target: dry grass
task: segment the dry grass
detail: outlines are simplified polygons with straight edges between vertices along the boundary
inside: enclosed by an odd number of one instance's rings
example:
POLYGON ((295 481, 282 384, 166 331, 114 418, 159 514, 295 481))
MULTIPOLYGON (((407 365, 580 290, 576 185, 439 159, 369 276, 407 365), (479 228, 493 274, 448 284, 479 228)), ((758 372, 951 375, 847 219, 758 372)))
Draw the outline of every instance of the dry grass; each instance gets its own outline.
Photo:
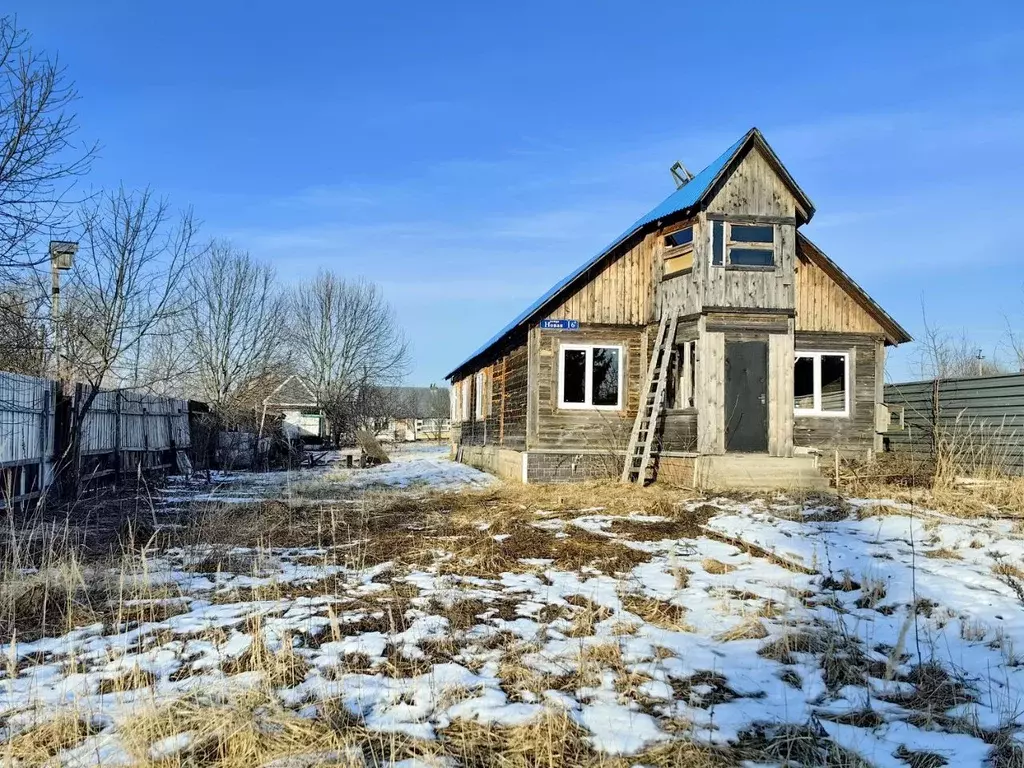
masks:
POLYGON ((685 620, 686 608, 656 599, 634 594, 622 595, 622 605, 625 610, 635 614, 646 622, 661 628, 676 631, 694 632, 694 628, 685 620))
POLYGON ((747 619, 732 629, 722 632, 715 636, 716 640, 723 642, 752 639, 762 639, 768 636, 768 632, 763 623, 757 618, 752 617, 747 619))
POLYGON ((730 573, 738 569, 734 566, 730 565, 713 558, 705 558, 701 564, 704 570, 710 574, 715 575, 722 575, 730 573))
MULTIPOLYGON (((967 436, 963 439, 954 437, 943 449, 943 456, 937 461, 890 453, 881 454, 870 462, 845 461, 841 474, 841 486, 844 493, 865 498, 886 498, 938 510, 949 515, 966 518, 1003 516, 1020 517, 1024 509, 1024 478, 1006 472, 1006 463, 993 457, 985 459, 974 453, 974 442, 967 436)), ((871 514, 886 514, 885 508, 871 507, 871 514)), ((891 509, 890 514, 907 514, 903 510, 891 509)))
POLYGON ((0 747, 0 755, 3 755, 5 764, 15 764, 20 761, 27 765, 41 765, 62 750, 74 747, 99 730, 86 720, 72 712, 47 721, 16 735, 0 747))
POLYGON ((869 768, 869 764, 853 753, 841 747, 831 740, 820 726, 812 722, 803 726, 789 725, 773 728, 757 726, 741 734, 737 749, 738 756, 756 763, 773 763, 782 765, 817 766, 824 768, 869 768))

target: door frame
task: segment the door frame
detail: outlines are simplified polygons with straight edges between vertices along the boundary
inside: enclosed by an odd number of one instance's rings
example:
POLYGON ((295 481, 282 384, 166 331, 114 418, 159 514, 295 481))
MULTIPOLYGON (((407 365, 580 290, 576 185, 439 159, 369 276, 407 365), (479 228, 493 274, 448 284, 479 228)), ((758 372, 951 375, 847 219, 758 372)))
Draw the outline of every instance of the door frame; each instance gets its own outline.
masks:
POLYGON ((740 453, 767 454, 769 449, 769 438, 770 418, 768 398, 769 388, 768 378, 770 367, 769 357, 770 353, 768 338, 752 338, 732 339, 726 338, 724 342, 723 369, 723 446, 726 453, 740 453), (762 351, 763 371, 760 380, 762 384, 761 392, 750 396, 760 401, 759 413, 763 414, 763 433, 757 435, 757 446, 748 448, 730 448, 730 406, 729 387, 730 349, 740 345, 758 345, 762 351))

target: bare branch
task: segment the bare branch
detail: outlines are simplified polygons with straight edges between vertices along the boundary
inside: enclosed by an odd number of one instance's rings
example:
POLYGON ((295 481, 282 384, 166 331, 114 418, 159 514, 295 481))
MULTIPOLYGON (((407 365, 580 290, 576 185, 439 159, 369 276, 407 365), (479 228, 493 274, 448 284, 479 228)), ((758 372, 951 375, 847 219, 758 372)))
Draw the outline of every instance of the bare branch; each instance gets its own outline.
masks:
POLYGON ((40 264, 49 257, 44 253, 32 254, 33 241, 42 236, 58 236, 67 223, 71 192, 78 178, 88 171, 97 147, 75 145, 78 122, 72 106, 79 96, 58 62, 32 49, 28 32, 18 28, 13 16, 0 17, 0 272, 40 264))
POLYGON ((283 344, 287 300, 275 284, 275 270, 254 260, 247 253, 235 250, 228 243, 214 243, 205 257, 195 262, 188 275, 189 310, 186 319, 190 367, 189 381, 198 396, 220 411, 240 401, 263 398, 274 379, 286 372, 287 358, 283 344))
POLYGON ((337 440, 344 431, 355 426, 352 422, 361 401, 367 399, 374 390, 400 383, 408 368, 409 348, 392 309, 377 285, 361 279, 345 280, 327 271, 321 271, 315 279, 299 286, 292 294, 290 335, 300 370, 313 387, 330 425, 332 436, 337 440))

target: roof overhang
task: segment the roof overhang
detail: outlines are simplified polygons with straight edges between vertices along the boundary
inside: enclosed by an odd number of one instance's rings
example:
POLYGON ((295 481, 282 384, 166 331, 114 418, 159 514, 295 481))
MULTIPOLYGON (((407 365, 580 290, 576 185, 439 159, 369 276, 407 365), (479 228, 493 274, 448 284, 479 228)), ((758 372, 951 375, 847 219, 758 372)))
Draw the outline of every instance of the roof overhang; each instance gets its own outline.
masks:
POLYGON ((875 301, 844 271, 817 246, 804 235, 798 231, 797 236, 798 252, 814 263, 833 280, 838 284, 874 319, 879 323, 885 335, 886 344, 894 346, 903 343, 907 343, 913 340, 909 333, 875 301))

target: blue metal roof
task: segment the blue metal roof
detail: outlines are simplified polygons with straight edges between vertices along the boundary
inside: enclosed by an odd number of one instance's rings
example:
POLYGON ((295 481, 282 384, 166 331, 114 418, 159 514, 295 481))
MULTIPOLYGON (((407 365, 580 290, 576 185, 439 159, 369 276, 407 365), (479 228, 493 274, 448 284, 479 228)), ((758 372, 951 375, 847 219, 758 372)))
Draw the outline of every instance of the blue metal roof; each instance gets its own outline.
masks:
POLYGON ((556 284, 450 372, 447 378, 487 351, 520 325, 527 321, 566 287, 614 248, 646 225, 693 207, 699 203, 710 189, 718 177, 749 138, 756 134, 756 129, 751 129, 727 150, 686 184, 674 192, 661 203, 634 223, 606 247, 556 284))

